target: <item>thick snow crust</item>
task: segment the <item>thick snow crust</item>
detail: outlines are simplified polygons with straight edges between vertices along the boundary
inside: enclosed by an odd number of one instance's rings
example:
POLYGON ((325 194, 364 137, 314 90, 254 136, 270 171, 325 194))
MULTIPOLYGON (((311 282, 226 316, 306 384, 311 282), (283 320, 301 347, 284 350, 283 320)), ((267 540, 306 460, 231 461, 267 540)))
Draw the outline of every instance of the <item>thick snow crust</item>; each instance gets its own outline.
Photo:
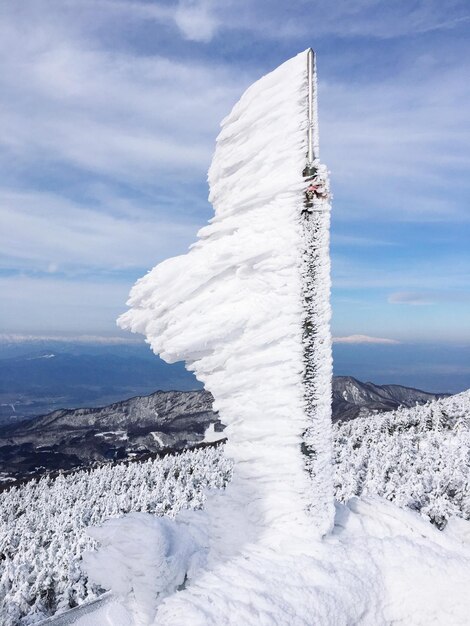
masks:
MULTIPOLYGON (((202 231, 188 254, 162 262, 134 286, 129 302, 131 309, 119 319, 120 326, 145 335, 153 350, 169 362, 184 360, 215 398, 214 406, 227 426, 227 453, 235 462, 234 479, 226 495, 267 542, 275 529, 304 524, 306 508, 313 507, 313 527, 321 535, 331 528, 333 516, 330 420, 331 384, 331 355, 329 351, 329 261, 325 262, 317 279, 306 285, 306 243, 312 248, 312 240, 306 241, 303 212, 305 182, 302 174, 307 152, 307 55, 304 51, 252 85, 223 122, 209 174, 210 198, 216 215, 202 231), (306 399, 306 356, 303 328, 307 312, 305 302, 306 291, 322 304, 320 331, 327 358, 313 404, 306 399), (310 468, 318 480, 314 490, 300 449, 307 430, 309 448, 316 450, 310 468), (322 427, 312 428, 317 405, 321 404, 322 427), (324 469, 316 475, 316 464, 324 469)), ((328 234, 322 235, 321 253, 328 258, 328 234)), ((328 228, 328 220, 318 221, 310 236, 316 238, 318 227, 328 228)))

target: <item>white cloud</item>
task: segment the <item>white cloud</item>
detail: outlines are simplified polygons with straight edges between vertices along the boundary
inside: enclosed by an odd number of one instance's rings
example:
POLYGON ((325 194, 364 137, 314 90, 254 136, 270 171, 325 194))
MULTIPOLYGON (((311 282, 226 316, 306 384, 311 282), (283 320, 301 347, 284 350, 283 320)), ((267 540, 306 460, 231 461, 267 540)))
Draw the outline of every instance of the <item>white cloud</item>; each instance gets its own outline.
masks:
POLYGON ((394 304, 404 304, 416 306, 431 305, 435 303, 429 294, 420 293, 412 292, 395 292, 388 297, 388 302, 394 304))
POLYGON ((218 24, 212 10, 212 3, 208 0, 180 0, 177 7, 174 18, 177 25, 186 39, 198 42, 209 42, 215 34, 218 24))
MULTIPOLYGON (((198 230, 194 214, 208 211, 204 202, 193 190, 204 182, 220 120, 240 94, 242 74, 235 79, 227 69, 214 64, 174 61, 159 55, 143 55, 134 50, 106 49, 74 28, 70 16, 82 17, 73 2, 65 2, 68 16, 51 1, 51 14, 36 14, 33 4, 26 3, 24 12, 0 7, 0 89, 4 95, 0 112, 0 163, 4 187, 0 189, 0 267, 49 272, 87 271, 94 266, 102 271, 151 266, 166 256, 185 250, 198 230)), ((98 22, 107 8, 121 20, 123 11, 141 11, 150 19, 169 19, 168 9, 155 15, 152 4, 99 1, 96 6, 98 22)))
POLYGON ((400 242, 396 241, 364 236, 350 235, 342 233, 337 233, 334 229, 331 234, 331 240, 333 245, 340 246, 377 247, 400 246, 400 242))
POLYGON ((370 336, 357 334, 358 335, 353 335, 341 337, 337 337, 333 338, 333 343, 344 344, 380 344, 393 345, 401 343, 396 340, 387 338, 373 337, 370 336))
MULTIPOLYGON (((240 30, 242 45, 251 45, 257 38, 301 42, 327 35, 385 38, 449 28, 461 18, 458 2, 419 1, 411 4, 369 0, 283 4, 279 2, 149 2, 134 0, 47 0, 47 11, 33 0, 24 0, 20 5, 0 4, 0 87, 2 91, 0 153, 3 187, 0 191, 2 268, 49 273, 49 282, 26 276, 8 284, 10 295, 18 298, 18 307, 9 299, 11 315, 26 324, 26 311, 38 308, 41 329, 50 330, 48 324, 73 328, 83 305, 79 298, 97 298, 97 311, 86 308, 85 325, 92 332, 91 318, 115 325, 104 295, 119 313, 129 287, 108 281, 101 287, 59 278, 65 273, 72 276, 150 266, 167 255, 184 249, 193 238, 203 210, 195 217, 219 122, 247 85, 267 69, 257 51, 241 68, 234 59, 222 62, 208 56, 204 45, 199 60, 187 54, 198 47, 177 37, 206 42, 220 32, 234 38, 240 30), (70 315, 70 324, 60 317, 70 315)), ((448 59, 436 49, 423 56, 412 47, 405 63, 374 75, 380 60, 371 62, 363 47, 351 47, 346 58, 325 51, 332 73, 321 72, 320 114, 323 157, 332 170, 335 220, 422 221, 467 219, 461 202, 468 187, 464 173, 470 165, 467 148, 470 128, 467 103, 470 97, 466 56, 448 59), (345 68, 357 67, 369 62, 367 79, 351 80, 345 68)), ((468 272, 455 259, 439 257, 430 271, 428 262, 407 264, 380 260, 371 264, 369 251, 367 263, 335 255, 335 287, 384 288, 417 293, 422 289, 462 289, 468 285, 468 272)), ((388 243, 367 235, 366 225, 363 237, 336 236, 336 243, 371 247, 388 243)))
POLYGON ((360 81, 353 83, 334 81, 320 81, 320 112, 322 123, 322 155, 332 171, 335 210, 340 211, 342 219, 364 219, 369 216, 376 221, 410 221, 469 220, 467 206, 462 203, 462 195, 468 191, 468 181, 464 174, 470 167, 470 160, 467 149, 470 133, 470 113, 462 104, 470 98, 470 85, 464 78, 469 70, 465 61, 446 68, 437 55, 428 59, 416 58, 380 80, 360 81), (436 76, 439 76, 439 88, 436 88, 436 76))
POLYGON ((0 326, 5 333, 26 334, 52 335, 79 334, 104 335, 116 328, 115 319, 125 308, 125 303, 128 297, 129 285, 123 281, 98 280, 74 281, 53 276, 41 277, 19 276, 1 276, 0 281, 0 293, 2 293, 2 306, 0 310, 0 326))
POLYGON ((469 20, 468 11, 465 3, 458 0, 450 0, 443 4, 441 0, 418 0, 412 3, 405 0, 392 2, 388 0, 341 0, 313 0, 309 2, 291 2, 287 4, 277 0, 266 0, 262 2, 255 0, 226 0, 216 5, 220 27, 226 30, 250 31, 260 38, 276 40, 283 39, 299 40, 307 36, 311 38, 334 36, 346 38, 365 37, 375 39, 392 39, 450 29, 469 20))
MULTIPOLYGON (((157 215, 153 217, 149 211, 144 212, 120 205, 120 214, 111 214, 102 206, 90 207, 81 205, 51 193, 32 193, 9 191, 0 188, 0 218, 2 225, 0 232, 0 268, 43 271, 53 274, 59 272, 84 272, 94 268, 105 271, 133 268, 151 268, 157 260, 161 260, 178 250, 184 252, 194 238, 198 228, 197 224, 165 220, 157 215)), ((106 204, 112 207, 114 203, 112 198, 106 198, 106 204)))
POLYGON ((203 177, 208 167, 219 122, 239 95, 244 79, 241 75, 235 76, 216 64, 203 64, 192 61, 179 62, 155 54, 145 56, 129 49, 125 52, 103 48, 73 33, 66 37, 55 31, 56 24, 43 21, 38 29, 10 17, 0 27, 0 87, 4 96, 0 115, 3 131, 0 137, 4 168, 18 167, 35 168, 49 164, 79 168, 87 172, 111 177, 121 183, 167 183, 178 175, 195 181, 203 177))
POLYGON ((467 264, 457 254, 446 252, 441 253, 436 249, 433 259, 426 258, 418 260, 407 258, 397 258, 391 262, 389 257, 375 260, 368 255, 360 259, 340 254, 335 254, 332 261, 333 273, 333 289, 387 289, 399 292, 425 293, 428 300, 431 294, 434 299, 436 291, 443 292, 451 290, 455 293, 460 293, 468 290, 469 277, 467 264))

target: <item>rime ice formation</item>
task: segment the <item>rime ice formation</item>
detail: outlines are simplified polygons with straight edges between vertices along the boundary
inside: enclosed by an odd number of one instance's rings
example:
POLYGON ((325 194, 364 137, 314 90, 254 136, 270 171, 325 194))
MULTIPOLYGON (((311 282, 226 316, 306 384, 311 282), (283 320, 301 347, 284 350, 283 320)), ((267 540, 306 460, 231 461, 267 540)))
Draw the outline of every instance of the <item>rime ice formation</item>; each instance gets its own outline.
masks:
POLYGON ((94 582, 102 587, 110 585, 115 592, 123 596, 132 597, 138 608, 132 613, 139 613, 144 624, 151 623, 162 597, 172 594, 185 583, 186 576, 191 575, 191 569, 197 566, 202 554, 196 540, 182 524, 177 525, 170 519, 142 513, 131 513, 120 519, 110 519, 103 526, 89 529, 90 535, 102 545, 100 552, 89 552, 84 555, 85 565, 94 582), (146 541, 142 542, 141 537, 146 536, 146 541))
MULTIPOLYGON (((190 529, 205 556, 198 569, 189 574, 185 590, 151 601, 158 626, 257 626, 313 626, 416 624, 467 624, 470 607, 467 590, 470 582, 470 545, 438 532, 418 516, 379 499, 357 500, 338 506, 333 533, 333 513, 331 447, 331 346, 329 330, 329 212, 327 172, 319 162, 314 79, 312 100, 306 71, 309 52, 296 56, 250 87, 223 122, 209 174, 210 196, 216 214, 186 255, 163 262, 137 283, 131 294, 129 311, 120 318, 120 326, 145 335, 153 350, 169 362, 183 360, 213 395, 228 436, 226 452, 234 461, 233 479, 224 493, 210 495, 203 511, 180 513, 174 523, 190 529)), ((137 550, 126 543, 115 547, 125 560, 133 561, 137 550)), ((154 540, 139 531, 138 516, 134 533, 143 543, 154 540)), ((107 557, 98 551, 97 562, 107 557)), ((122 596, 114 601, 129 604, 122 596)))
MULTIPOLYGON (((235 460, 234 481, 226 493, 244 513, 248 521, 266 539, 287 524, 309 524, 320 536, 332 528, 333 519, 331 451, 331 346, 329 330, 329 199, 315 195, 306 211, 304 169, 308 151, 307 51, 288 61, 250 87, 223 122, 209 174, 210 197, 216 216, 199 232, 198 239, 187 254, 161 263, 134 285, 129 302, 131 309, 119 319, 120 326, 145 335, 153 350, 169 362, 183 360, 215 397, 214 408, 219 411, 228 436, 227 454, 235 460), (301 451, 302 443, 310 452, 309 473, 305 472, 306 458, 301 451), (313 519, 306 520, 305 513, 310 507, 313 519)), ((314 145, 312 164, 318 168, 324 186, 325 170, 318 164, 318 137, 313 92, 310 130, 314 145)))

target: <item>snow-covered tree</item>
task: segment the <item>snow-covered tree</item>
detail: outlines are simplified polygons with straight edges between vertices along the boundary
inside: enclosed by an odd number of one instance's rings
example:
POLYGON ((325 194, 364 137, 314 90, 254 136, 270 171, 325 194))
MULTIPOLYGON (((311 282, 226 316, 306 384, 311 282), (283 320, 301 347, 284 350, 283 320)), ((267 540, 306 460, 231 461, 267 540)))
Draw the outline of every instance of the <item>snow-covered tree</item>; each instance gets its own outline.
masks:
POLYGON ((450 517, 455 516, 470 520, 470 430, 469 426, 470 408, 470 391, 409 409, 405 408, 390 412, 360 417, 348 422, 338 422, 334 427, 335 492, 338 499, 345 501, 356 495, 381 495, 402 507, 409 507, 419 512, 442 529, 450 517))
POLYGON ((231 466, 219 448, 208 448, 148 461, 104 466, 90 471, 82 471, 67 475, 59 475, 54 481, 47 476, 0 493, 0 619, 3 626, 11 626, 32 624, 50 615, 67 610, 97 596, 102 590, 89 582, 80 565, 83 553, 96 545, 86 531, 88 527, 101 524, 108 519, 118 517, 130 512, 145 512, 173 517, 183 508, 200 508, 204 502, 206 488, 223 488, 230 476, 231 466))

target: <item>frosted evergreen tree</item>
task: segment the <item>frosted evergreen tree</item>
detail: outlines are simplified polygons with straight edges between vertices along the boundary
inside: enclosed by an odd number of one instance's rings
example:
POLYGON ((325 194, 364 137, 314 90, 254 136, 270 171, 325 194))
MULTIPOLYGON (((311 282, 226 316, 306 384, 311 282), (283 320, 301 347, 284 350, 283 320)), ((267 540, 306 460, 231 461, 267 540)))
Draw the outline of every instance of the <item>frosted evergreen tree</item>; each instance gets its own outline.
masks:
POLYGON ((68 475, 60 475, 54 480, 46 476, 0 494, 0 621, 3 626, 31 625, 48 616, 65 611, 88 600, 96 598, 102 589, 90 582, 82 567, 82 555, 97 544, 87 533, 88 527, 97 525, 128 512, 145 512, 157 516, 168 515, 173 518, 181 509, 202 507, 205 499, 204 489, 221 489, 230 477, 231 466, 217 447, 182 454, 126 465, 107 465, 91 471, 82 471, 68 475))

